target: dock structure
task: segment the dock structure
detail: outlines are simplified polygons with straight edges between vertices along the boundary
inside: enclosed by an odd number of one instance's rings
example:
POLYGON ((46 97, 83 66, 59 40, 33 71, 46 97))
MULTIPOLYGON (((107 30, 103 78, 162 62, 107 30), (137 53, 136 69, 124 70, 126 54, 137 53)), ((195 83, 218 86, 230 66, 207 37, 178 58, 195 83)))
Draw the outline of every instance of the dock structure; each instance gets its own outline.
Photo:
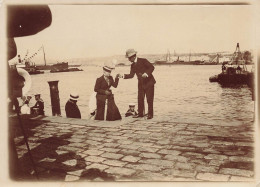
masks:
MULTIPOLYGON (((24 115, 22 118, 32 155, 40 181, 248 181, 254 181, 254 128, 253 123, 245 124, 214 124, 190 123, 176 122, 175 119, 163 117, 164 118, 156 117, 151 120, 128 118, 121 121, 110 122, 79 119, 72 119, 60 117, 54 117, 41 116, 35 117, 24 115)), ((16 116, 9 117, 10 132, 13 136, 17 153, 20 170, 20 174, 15 180, 37 180, 32 174, 33 170, 23 138, 18 126, 18 121, 16 116)))

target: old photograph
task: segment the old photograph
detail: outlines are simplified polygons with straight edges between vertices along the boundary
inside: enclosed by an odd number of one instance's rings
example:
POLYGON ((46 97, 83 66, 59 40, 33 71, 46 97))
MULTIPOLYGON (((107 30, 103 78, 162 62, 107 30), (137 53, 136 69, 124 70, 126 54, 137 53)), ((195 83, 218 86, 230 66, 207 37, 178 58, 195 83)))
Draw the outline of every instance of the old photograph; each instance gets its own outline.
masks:
POLYGON ((84 3, 5 4, 6 26, 6 46, 8 133, 8 175, 11 181, 16 182, 117 182, 246 182, 254 183, 256 179, 255 144, 256 103, 255 84, 256 70, 255 5, 247 2, 229 4, 185 3, 132 3, 128 2, 120 3, 102 3, 82 1, 84 3))

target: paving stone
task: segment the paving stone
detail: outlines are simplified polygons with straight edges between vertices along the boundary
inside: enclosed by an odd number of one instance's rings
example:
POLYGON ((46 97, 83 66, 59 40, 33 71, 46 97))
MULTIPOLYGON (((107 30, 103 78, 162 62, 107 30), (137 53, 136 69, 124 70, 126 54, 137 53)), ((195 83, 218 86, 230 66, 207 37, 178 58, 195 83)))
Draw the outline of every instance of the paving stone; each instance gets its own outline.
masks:
POLYGON ((235 145, 238 146, 246 146, 253 147, 253 142, 236 142, 235 145))
POLYGON ((94 162, 98 162, 99 163, 105 161, 103 160, 107 160, 106 159, 99 156, 88 156, 84 158, 86 160, 84 161, 94 162))
POLYGON ((178 131, 177 134, 182 135, 191 135, 195 132, 187 131, 178 131))
POLYGON ((91 146, 102 144, 100 142, 91 140, 85 140, 87 141, 83 142, 86 146, 88 145, 92 145, 91 146))
POLYGON ((229 160, 235 162, 254 162, 254 158, 246 157, 235 156, 231 156, 230 158, 229 156, 229 160))
POLYGON ((228 181, 230 176, 228 175, 217 174, 209 173, 197 173, 199 174, 195 177, 198 179, 204 180, 207 181, 228 181))
POLYGON ((116 160, 107 160, 102 163, 110 166, 122 167, 128 163, 126 162, 124 162, 116 160))
POLYGON ((71 143, 66 146, 75 147, 82 148, 87 145, 85 144, 87 143, 71 143))
POLYGON ((254 176, 254 172, 247 170, 238 169, 232 168, 223 168, 221 169, 220 169, 219 173, 224 174, 230 175, 234 175, 248 177, 252 177, 254 176))
POLYGON ((247 154, 243 151, 232 151, 230 152, 225 152, 225 155, 232 156, 236 156, 240 155, 241 156, 247 154))
POLYGON ((105 140, 105 137, 99 137, 91 136, 93 137, 88 137, 89 140, 91 140, 95 141, 100 142, 105 140))
POLYGON ((169 144, 170 144, 170 140, 159 140, 161 141, 157 141, 157 143, 162 145, 169 144))
POLYGON ((70 175, 66 175, 65 178, 65 182, 68 182, 77 181, 81 178, 78 176, 70 175))
POLYGON ((90 137, 106 137, 106 134, 98 133, 90 132, 92 133, 87 133, 87 136, 85 136, 89 138, 90 137))
POLYGON ((44 158, 38 161, 39 162, 52 162, 56 161, 56 158, 51 158, 48 157, 44 158))
POLYGON ((204 158, 205 155, 198 153, 190 152, 186 152, 181 155, 186 156, 188 156, 194 158, 194 157, 197 158, 204 158))
POLYGON ((117 140, 127 139, 127 137, 123 136, 122 136, 108 135, 107 138, 117 140))
POLYGON ((129 145, 120 145, 119 148, 124 149, 129 149, 136 150, 141 146, 135 145, 131 145, 133 144, 129 145))
POLYGON ((136 171, 132 169, 127 168, 115 167, 110 167, 104 171, 110 174, 114 174, 118 175, 129 176, 133 175, 136 171))
POLYGON ((156 165, 166 167, 173 167, 174 163, 173 161, 164 160, 158 159, 144 159, 146 160, 141 160, 138 162, 142 163, 156 165))
POLYGON ((104 143, 103 146, 105 147, 116 148, 121 144, 113 143, 104 143))
POLYGON ((83 171, 83 169, 80 170, 79 170, 68 172, 66 173, 70 175, 81 176, 81 175, 83 171))
POLYGON ((202 150, 204 153, 219 154, 220 154, 220 152, 214 149, 210 148, 207 148, 202 150))
POLYGON ((145 164, 128 164, 124 167, 131 168, 136 170, 147 171, 152 171, 157 172, 161 170, 162 169, 161 167, 157 165, 145 164))
POLYGON ((64 151, 56 150, 54 151, 59 155, 65 154, 69 152, 68 151, 64 151))
POLYGON ((123 157, 125 155, 120 154, 110 153, 105 153, 99 156, 101 156, 102 157, 114 159, 119 159, 123 157))
POLYGON ((201 165, 197 165, 195 169, 196 171, 200 172, 215 173, 218 171, 218 167, 214 166, 209 166, 201 165))
POLYGON ((61 150, 72 152, 76 152, 80 149, 76 147, 64 146, 59 146, 58 149, 61 150))
POLYGON ((118 152, 119 153, 125 155, 135 156, 139 156, 140 154, 140 152, 136 150, 127 149, 123 149, 118 152))
POLYGON ((165 149, 160 149, 162 150, 158 151, 158 153, 172 155, 178 155, 182 152, 173 150, 165 149))
POLYGON ((119 145, 120 144, 123 144, 128 145, 133 143, 133 141, 131 140, 118 140, 119 145))
POLYGON ((252 181, 253 183, 254 179, 254 178, 241 177, 235 176, 231 176, 230 180, 228 181, 235 182, 244 182, 242 181, 247 182, 252 181))
POLYGON ((121 149, 111 148, 103 148, 100 150, 107 152, 111 152, 116 153, 121 149))
POLYGON ((196 174, 196 172, 193 172, 188 170, 184 170, 170 169, 165 169, 167 170, 163 170, 162 173, 168 176, 175 176, 179 177, 190 178, 194 179, 196 174))
POLYGON ((154 153, 158 151, 160 149, 153 147, 141 147, 137 149, 140 151, 145 152, 149 152, 154 153))
POLYGON ((209 163, 209 165, 214 166, 219 166, 229 161, 226 160, 225 161, 223 160, 211 160, 209 163))
POLYGON ((70 166, 76 166, 77 162, 77 160, 75 159, 71 159, 73 160, 68 160, 64 162, 61 162, 64 164, 70 166))
POLYGON ((94 164, 87 165, 85 169, 94 169, 92 168, 96 169, 100 169, 98 170, 102 171, 106 169, 110 167, 108 166, 103 164, 97 163, 92 163, 94 164))
POLYGON ((151 132, 147 131, 136 131, 133 133, 138 134, 146 135, 151 134, 151 132))
POLYGON ((234 145, 234 143, 233 142, 221 141, 210 141, 210 143, 220 145, 234 145))
POLYGON ((211 159, 220 160, 224 160, 228 159, 228 157, 224 155, 210 154, 209 154, 203 158, 207 159, 211 159))
POLYGON ((167 155, 163 158, 167 160, 171 160, 176 161, 174 160, 181 162, 187 162, 188 160, 189 159, 183 156, 177 156, 171 155, 167 155))
POLYGON ((79 143, 83 142, 84 140, 85 139, 76 138, 72 138, 74 139, 69 139, 70 142, 79 143))
POLYGON ((137 142, 133 142, 132 145, 142 147, 150 147, 154 144, 152 143, 137 142))
POLYGON ((201 148, 206 148, 210 147, 210 144, 209 143, 201 142, 202 143, 196 142, 197 143, 193 145, 193 146, 201 148))
POLYGON ((181 151, 188 151, 186 152, 191 151, 195 151, 195 148, 194 147, 190 147, 180 146, 175 145, 170 147, 172 148, 170 149, 181 151))
POLYGON ((100 155, 105 152, 103 151, 93 149, 85 151, 84 150, 83 154, 93 155, 98 156, 96 155, 100 155))
POLYGON ((201 165, 207 165, 208 163, 206 160, 202 159, 190 159, 189 162, 201 165))
POLYGON ((196 166, 195 165, 194 163, 188 163, 178 162, 175 164, 175 168, 179 169, 190 170, 194 170, 192 169, 196 166))
POLYGON ((155 182, 164 181, 169 181, 171 180, 167 179, 167 177, 160 173, 156 173, 147 171, 143 172, 140 173, 140 175, 139 173, 137 178, 134 178, 134 181, 146 181, 144 182, 151 181, 157 181, 155 182))
POLYGON ((142 153, 141 152, 140 157, 151 158, 160 158, 162 157, 158 154, 154 153, 142 153))
POLYGON ((122 158, 123 161, 132 162, 136 162, 140 160, 141 158, 140 157, 136 157, 129 155, 130 156, 126 156, 122 158))

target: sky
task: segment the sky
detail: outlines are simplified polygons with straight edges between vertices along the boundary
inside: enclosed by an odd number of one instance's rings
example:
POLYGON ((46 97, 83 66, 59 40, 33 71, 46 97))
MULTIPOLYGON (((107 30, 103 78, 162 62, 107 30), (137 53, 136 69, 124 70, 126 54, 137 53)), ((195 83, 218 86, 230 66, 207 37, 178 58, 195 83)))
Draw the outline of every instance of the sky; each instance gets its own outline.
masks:
POLYGON ((36 35, 31 36, 16 38, 18 53, 23 57, 29 50, 29 55, 35 53, 43 44, 47 58, 61 60, 75 58, 101 57, 103 56, 124 55, 127 48, 134 48, 141 54, 162 54, 166 53, 168 49, 172 52, 181 53, 211 52, 228 51, 234 51, 236 45, 239 41, 241 50, 248 50, 254 48, 254 23, 252 6, 248 5, 154 5, 49 5, 52 13, 52 25, 36 35))

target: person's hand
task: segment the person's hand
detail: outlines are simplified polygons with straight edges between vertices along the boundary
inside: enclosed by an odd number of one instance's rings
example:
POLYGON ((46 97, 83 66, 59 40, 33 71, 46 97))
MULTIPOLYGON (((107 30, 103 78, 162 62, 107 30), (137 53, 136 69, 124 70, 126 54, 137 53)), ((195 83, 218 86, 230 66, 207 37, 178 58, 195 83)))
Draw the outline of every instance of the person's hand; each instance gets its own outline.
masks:
POLYGON ((123 75, 121 74, 117 74, 119 78, 123 78, 123 75))
POLYGON ((106 90, 105 93, 107 95, 111 95, 111 91, 106 90))
POLYGON ((121 76, 122 75, 118 74, 117 73, 116 78, 120 78, 121 76))
POLYGON ((147 78, 149 76, 145 73, 143 73, 142 76, 143 78, 147 78))

